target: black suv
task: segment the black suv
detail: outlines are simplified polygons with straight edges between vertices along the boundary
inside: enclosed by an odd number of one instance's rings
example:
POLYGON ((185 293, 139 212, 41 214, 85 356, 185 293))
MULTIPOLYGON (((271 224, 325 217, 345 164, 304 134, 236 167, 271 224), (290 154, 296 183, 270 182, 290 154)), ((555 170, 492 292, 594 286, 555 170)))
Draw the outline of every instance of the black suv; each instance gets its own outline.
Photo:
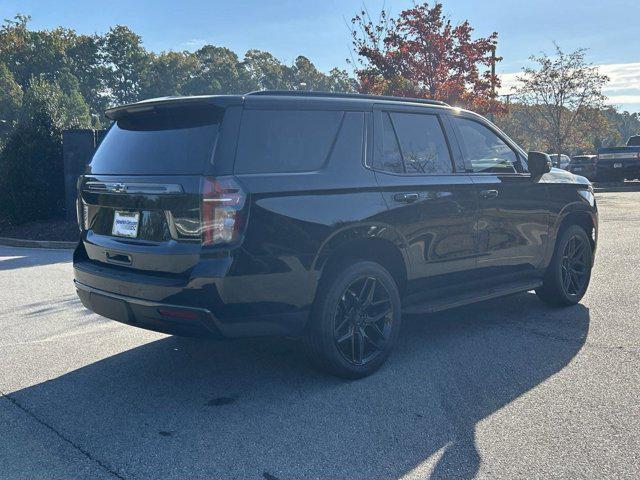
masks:
POLYGON ((99 314, 127 324, 168 333, 226 338, 262 335, 300 336, 306 339, 315 359, 333 373, 352 378, 370 374, 384 362, 397 339, 402 313, 422 314, 533 289, 543 301, 559 306, 577 304, 588 287, 597 238, 597 210, 592 188, 587 179, 552 167, 548 155, 535 152, 527 154, 482 116, 434 101, 360 95, 299 92, 258 92, 239 96, 211 96, 155 99, 112 109, 105 113, 114 122, 79 182, 78 214, 83 236, 74 254, 75 284, 83 305, 99 314))

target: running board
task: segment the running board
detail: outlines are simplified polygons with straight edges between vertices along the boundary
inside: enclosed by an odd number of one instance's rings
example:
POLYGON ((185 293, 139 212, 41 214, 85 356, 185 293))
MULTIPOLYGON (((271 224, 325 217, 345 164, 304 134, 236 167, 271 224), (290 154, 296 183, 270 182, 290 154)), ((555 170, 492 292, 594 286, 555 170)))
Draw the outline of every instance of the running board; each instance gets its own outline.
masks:
POLYGON ((462 306, 491 299, 523 292, 535 289, 542 285, 542 281, 536 280, 528 280, 505 284, 477 291, 473 293, 460 294, 440 299, 435 299, 420 303, 410 305, 402 309, 404 314, 421 314, 432 313, 462 306))

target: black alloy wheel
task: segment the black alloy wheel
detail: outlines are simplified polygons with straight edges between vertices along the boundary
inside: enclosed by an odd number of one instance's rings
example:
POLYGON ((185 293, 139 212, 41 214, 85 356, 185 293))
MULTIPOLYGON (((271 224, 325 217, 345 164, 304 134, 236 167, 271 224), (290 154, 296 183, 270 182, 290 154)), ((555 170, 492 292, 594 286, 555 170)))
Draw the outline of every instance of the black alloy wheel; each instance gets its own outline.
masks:
POLYGON ((583 236, 577 235, 572 235, 569 239, 565 246, 561 260, 562 284, 567 295, 574 296, 581 295, 585 288, 584 288, 589 279, 590 246, 583 236))
POLYGON ((319 367, 335 375, 352 379, 361 378, 371 374, 383 365, 397 341, 401 320, 401 304, 398 286, 393 276, 380 264, 365 260, 341 260, 342 268, 334 266, 322 280, 307 328, 306 339, 312 358, 319 367))
POLYGON ((366 365, 383 351, 392 331, 393 313, 391 296, 384 285, 372 276, 365 276, 355 280, 347 286, 338 303, 334 318, 334 339, 336 347, 346 360, 356 365, 366 365))
POLYGON ((593 247, 586 231, 578 225, 571 225, 562 229, 557 241, 553 257, 544 276, 542 286, 536 289, 536 293, 540 299, 551 305, 558 306, 567 306, 574 305, 580 301, 586 292, 590 281, 593 258, 593 247))

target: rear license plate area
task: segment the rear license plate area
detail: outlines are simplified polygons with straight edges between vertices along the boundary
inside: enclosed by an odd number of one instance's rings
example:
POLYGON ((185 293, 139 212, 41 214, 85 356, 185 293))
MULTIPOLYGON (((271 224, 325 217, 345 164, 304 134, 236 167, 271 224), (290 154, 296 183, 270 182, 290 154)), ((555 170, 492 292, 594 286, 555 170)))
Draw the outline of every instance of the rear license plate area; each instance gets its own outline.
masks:
POLYGON ((623 167, 623 163, 619 162, 617 162, 613 164, 613 167, 616 168, 621 168, 623 167))
POLYGON ((116 210, 114 214, 112 230, 112 235, 117 236, 131 238, 135 238, 138 236, 138 232, 140 213, 127 211, 116 210))

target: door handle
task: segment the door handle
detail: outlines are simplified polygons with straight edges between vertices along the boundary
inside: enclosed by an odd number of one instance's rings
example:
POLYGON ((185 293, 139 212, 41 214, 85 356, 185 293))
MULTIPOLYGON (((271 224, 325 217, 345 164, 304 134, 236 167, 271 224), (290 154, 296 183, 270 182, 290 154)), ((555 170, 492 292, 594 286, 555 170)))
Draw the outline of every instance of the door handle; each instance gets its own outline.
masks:
POLYGON ((398 202, 407 203, 412 203, 418 200, 419 198, 419 194, 417 193, 399 193, 394 195, 394 200, 398 202))
POLYGON ((481 198, 489 199, 496 198, 500 195, 498 190, 491 189, 489 190, 481 190, 479 194, 481 198))

